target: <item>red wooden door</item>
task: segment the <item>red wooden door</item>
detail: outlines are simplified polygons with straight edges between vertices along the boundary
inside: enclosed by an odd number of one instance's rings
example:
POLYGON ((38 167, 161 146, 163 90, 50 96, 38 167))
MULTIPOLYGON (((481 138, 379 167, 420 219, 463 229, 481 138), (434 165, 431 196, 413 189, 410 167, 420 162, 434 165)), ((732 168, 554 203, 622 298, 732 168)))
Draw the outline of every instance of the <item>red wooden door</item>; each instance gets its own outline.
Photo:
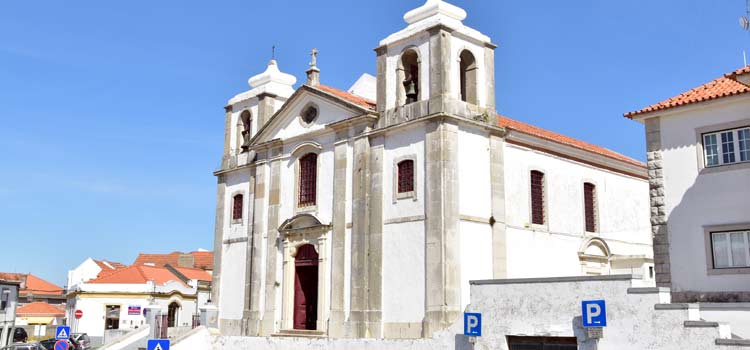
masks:
POLYGON ((294 307, 294 314, 293 321, 294 329, 309 330, 315 330, 317 321, 318 278, 318 255, 313 245, 304 245, 299 248, 295 262, 295 284, 294 307))

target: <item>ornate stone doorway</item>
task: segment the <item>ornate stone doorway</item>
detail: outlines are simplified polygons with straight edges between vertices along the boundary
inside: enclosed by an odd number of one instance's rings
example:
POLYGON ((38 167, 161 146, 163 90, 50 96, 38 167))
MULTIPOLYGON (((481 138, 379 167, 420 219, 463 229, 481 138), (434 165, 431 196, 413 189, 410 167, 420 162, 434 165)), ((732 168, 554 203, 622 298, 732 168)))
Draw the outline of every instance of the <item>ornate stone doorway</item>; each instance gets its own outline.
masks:
POLYGON ((292 330, 315 331, 321 333, 327 333, 329 312, 328 305, 329 301, 330 281, 328 277, 329 261, 329 248, 326 242, 331 226, 321 223, 313 214, 306 213, 295 216, 285 221, 279 228, 283 238, 283 276, 282 315, 281 330, 292 330))
POLYGON ((308 244, 299 247, 295 260, 294 320, 294 329, 305 330, 317 330, 318 278, 318 255, 313 245, 308 244))

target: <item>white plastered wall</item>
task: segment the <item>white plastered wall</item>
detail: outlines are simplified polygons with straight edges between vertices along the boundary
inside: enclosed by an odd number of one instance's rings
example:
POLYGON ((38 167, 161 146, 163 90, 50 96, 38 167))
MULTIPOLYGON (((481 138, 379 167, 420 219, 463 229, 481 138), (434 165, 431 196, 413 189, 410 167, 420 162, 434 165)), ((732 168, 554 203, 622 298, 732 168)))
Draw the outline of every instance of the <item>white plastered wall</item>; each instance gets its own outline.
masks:
MULTIPOLYGON (((220 290, 221 295, 219 299, 221 319, 238 320, 242 319, 244 307, 244 288, 246 276, 246 268, 247 242, 238 242, 222 245, 222 265, 221 269, 220 290)), ((224 214, 223 241, 247 237, 248 231, 248 225, 252 224, 250 220, 250 202, 251 198, 249 194, 249 174, 247 170, 241 170, 226 174, 226 189, 224 201, 224 214), (237 194, 243 194, 243 215, 241 223, 233 223, 232 218, 233 197, 237 194)))
POLYGON ((661 117, 661 133, 666 212, 668 224, 672 281, 672 289, 677 292, 684 291, 702 291, 711 292, 734 291, 748 291, 750 284, 750 274, 709 275, 703 225, 718 225, 750 223, 750 210, 748 206, 750 195, 750 168, 699 175, 699 151, 697 145, 696 129, 740 120, 750 119, 750 98, 745 97, 717 103, 708 103, 689 111, 661 117))
POLYGON ((87 258, 87 259, 74 269, 68 272, 68 276, 67 285, 69 290, 75 289, 76 286, 91 279, 96 278, 98 274, 102 271, 101 267, 91 258, 87 258))
POLYGON ((424 221, 424 147, 425 131, 423 123, 406 128, 402 128, 386 135, 383 156, 383 219, 385 223, 383 229, 383 321, 387 323, 420 323, 424 317, 425 284, 424 253, 425 248, 424 221), (398 199, 395 197, 397 178, 397 162, 408 158, 414 160, 415 182, 415 197, 398 199))
POLYGON ((505 143, 505 186, 506 202, 508 278, 571 276, 582 274, 578 251, 584 240, 591 237, 603 238, 610 247, 612 254, 652 256, 650 229, 650 212, 647 181, 594 167, 523 147, 505 143), (530 225, 530 173, 533 169, 545 173, 545 201, 546 225, 530 225), (598 233, 584 233, 583 185, 586 181, 596 185, 597 223, 598 233))
POLYGON ((492 279, 492 227, 488 224, 492 211, 491 192, 490 153, 489 137, 486 131, 467 125, 460 128, 458 135, 458 176, 459 186, 458 190, 460 222, 459 230, 460 254, 461 294, 462 309, 469 303, 469 280, 492 279), (483 223, 475 222, 480 219, 483 223))

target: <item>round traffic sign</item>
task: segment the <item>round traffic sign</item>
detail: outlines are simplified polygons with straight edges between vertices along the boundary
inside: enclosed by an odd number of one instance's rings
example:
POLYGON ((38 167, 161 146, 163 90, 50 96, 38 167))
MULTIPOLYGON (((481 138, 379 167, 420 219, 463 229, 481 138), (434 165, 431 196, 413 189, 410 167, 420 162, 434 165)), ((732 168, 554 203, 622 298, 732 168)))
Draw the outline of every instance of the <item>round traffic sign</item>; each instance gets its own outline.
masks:
POLYGON ((69 350, 70 346, 67 340, 60 340, 56 342, 54 346, 54 350, 69 350))
POLYGON ((83 314, 82 310, 75 310, 75 311, 74 315, 76 319, 78 319, 82 318, 83 314))

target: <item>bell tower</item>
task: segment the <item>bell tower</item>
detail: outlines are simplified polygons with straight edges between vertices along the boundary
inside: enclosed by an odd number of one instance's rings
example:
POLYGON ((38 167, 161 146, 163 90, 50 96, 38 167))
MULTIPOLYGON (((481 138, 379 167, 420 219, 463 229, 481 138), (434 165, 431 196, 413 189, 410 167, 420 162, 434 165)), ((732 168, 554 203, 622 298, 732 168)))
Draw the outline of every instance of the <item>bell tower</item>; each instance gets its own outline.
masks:
POLYGON ((421 6, 403 15, 408 27, 385 38, 376 50, 377 56, 377 108, 382 114, 380 127, 438 113, 444 113, 469 118, 487 118, 495 115, 494 52, 495 46, 488 37, 462 23, 468 14, 463 9, 440 0, 428 0, 421 6))

